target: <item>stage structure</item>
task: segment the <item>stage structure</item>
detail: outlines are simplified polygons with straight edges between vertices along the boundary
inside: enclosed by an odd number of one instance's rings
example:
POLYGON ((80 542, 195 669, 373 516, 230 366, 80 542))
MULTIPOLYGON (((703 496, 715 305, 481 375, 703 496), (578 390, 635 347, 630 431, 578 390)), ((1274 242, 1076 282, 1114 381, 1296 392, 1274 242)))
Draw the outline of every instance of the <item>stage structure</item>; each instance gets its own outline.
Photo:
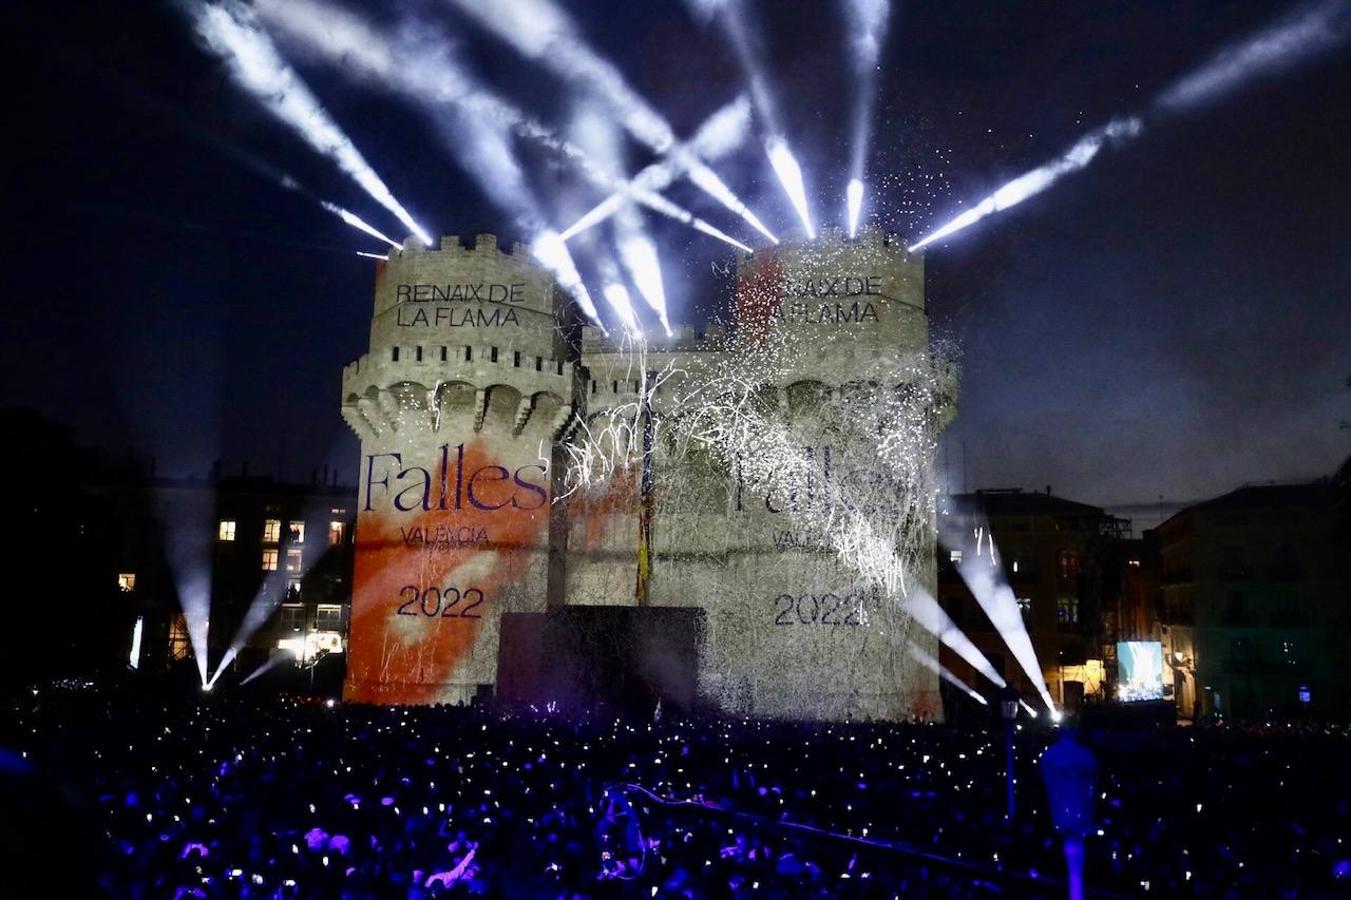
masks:
POLYGON ((489 693, 516 661, 499 658, 504 613, 518 623, 558 616, 573 606, 692 607, 702 611, 697 683, 702 700, 730 711, 798 718, 899 718, 940 713, 936 675, 912 657, 912 643, 936 657, 936 639, 910 622, 901 605, 909 591, 934 589, 933 451, 937 436, 955 410, 954 366, 931 347, 924 304, 922 259, 897 240, 869 230, 852 241, 830 231, 814 242, 773 247, 739 259, 726 323, 641 342, 609 336, 580 322, 563 295, 521 245, 503 253, 491 235, 479 235, 470 249, 448 236, 437 250, 407 244, 379 266, 369 352, 343 370, 343 415, 363 442, 346 698, 355 701, 401 703, 463 702, 489 693))

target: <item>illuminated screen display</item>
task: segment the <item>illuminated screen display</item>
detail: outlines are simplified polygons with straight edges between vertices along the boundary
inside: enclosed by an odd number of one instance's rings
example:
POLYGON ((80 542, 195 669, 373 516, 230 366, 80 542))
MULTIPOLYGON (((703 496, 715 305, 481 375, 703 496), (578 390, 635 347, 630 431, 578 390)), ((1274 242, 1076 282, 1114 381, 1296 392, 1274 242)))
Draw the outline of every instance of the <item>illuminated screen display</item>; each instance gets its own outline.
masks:
POLYGON ((1163 695, 1162 667, 1163 661, 1161 642, 1139 641, 1117 642, 1118 668, 1118 698, 1127 702, 1162 699, 1163 695))

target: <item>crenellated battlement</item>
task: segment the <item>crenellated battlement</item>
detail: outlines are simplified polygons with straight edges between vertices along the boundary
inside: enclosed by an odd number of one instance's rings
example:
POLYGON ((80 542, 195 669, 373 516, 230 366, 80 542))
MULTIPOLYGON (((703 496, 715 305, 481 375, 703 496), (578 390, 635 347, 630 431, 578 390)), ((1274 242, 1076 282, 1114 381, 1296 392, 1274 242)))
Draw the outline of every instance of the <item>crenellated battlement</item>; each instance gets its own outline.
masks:
POLYGON ((486 232, 474 235, 471 243, 467 243, 458 235, 442 235, 438 245, 434 247, 426 247, 414 236, 406 237, 401 249, 391 256, 392 259, 408 255, 438 253, 464 257, 479 254, 490 254, 500 257, 508 257, 534 264, 534 258, 527 244, 518 241, 513 242, 509 250, 504 252, 499 246, 497 236, 486 232))

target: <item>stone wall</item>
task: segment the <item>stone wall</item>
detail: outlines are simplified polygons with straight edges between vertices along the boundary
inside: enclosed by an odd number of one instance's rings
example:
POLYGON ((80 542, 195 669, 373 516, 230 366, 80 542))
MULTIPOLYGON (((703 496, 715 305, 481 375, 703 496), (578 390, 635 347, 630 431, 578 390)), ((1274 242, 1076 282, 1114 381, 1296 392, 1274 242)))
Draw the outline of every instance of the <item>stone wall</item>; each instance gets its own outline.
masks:
MULTIPOLYGON (((407 248, 384 265, 378 278, 369 352, 343 372, 343 414, 362 439, 361 495, 348 696, 405 703, 461 700, 495 679, 498 619, 503 611, 539 611, 551 603, 702 607, 707 612, 707 638, 700 680, 705 697, 729 710, 809 718, 900 717, 938 712, 936 676, 911 661, 907 640, 936 655, 933 639, 911 628, 892 596, 865 580, 805 513, 815 493, 866 475, 873 458, 867 446, 844 446, 822 415, 823 404, 869 404, 929 359, 922 262, 897 243, 870 231, 856 242, 831 233, 811 244, 779 246, 739 261, 735 340, 717 326, 697 338, 688 328, 667 339, 653 338, 641 357, 590 329, 574 343, 551 281, 519 251, 506 255, 482 235, 472 251, 448 238, 439 252, 407 248), (755 388, 801 461, 784 479, 745 476, 738 463, 682 441, 681 387, 728 367, 749 339, 775 349, 755 388), (617 470, 580 488, 567 482, 568 441, 628 444, 617 470), (483 591, 480 620, 428 614, 427 589, 483 591), (651 409, 650 543, 640 536, 643 432, 651 409), (669 379, 652 392, 645 372, 669 379), (640 585, 640 553, 650 576, 640 585)), ((922 526, 930 564, 915 576, 932 591, 932 521, 922 526)), ((951 395, 932 416, 935 429, 951 416, 951 395)))

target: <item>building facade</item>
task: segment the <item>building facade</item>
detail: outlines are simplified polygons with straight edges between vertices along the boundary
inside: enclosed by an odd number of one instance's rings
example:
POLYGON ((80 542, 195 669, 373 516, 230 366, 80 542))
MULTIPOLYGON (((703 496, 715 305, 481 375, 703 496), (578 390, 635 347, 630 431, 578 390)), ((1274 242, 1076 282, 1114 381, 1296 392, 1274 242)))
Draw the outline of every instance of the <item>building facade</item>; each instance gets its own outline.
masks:
MULTIPOLYGON (((935 676, 912 661, 905 641, 917 640, 936 653, 933 637, 914 634, 893 600, 867 585, 828 529, 804 528, 825 498, 875 489, 876 448, 842 446, 822 411, 853 403, 860 414, 883 407, 924 379, 942 398, 925 406, 924 429, 935 435, 952 415, 956 380, 950 369, 931 365, 921 263, 898 242, 870 232, 853 242, 838 235, 748 256, 739 262, 733 321, 698 335, 685 328, 640 350, 579 323, 549 278, 520 245, 505 253, 485 234, 469 249, 446 237, 438 250, 407 246, 379 267, 369 352, 343 370, 343 415, 362 441, 348 699, 384 702, 461 702, 491 692, 497 676, 501 615, 582 604, 698 607, 706 613, 700 691, 724 709, 796 717, 902 716, 939 713, 935 676), (759 436, 773 441, 727 455, 701 452, 699 419, 729 395, 752 399, 759 436), (698 383, 724 385, 695 409, 698 383), (746 372, 737 389, 726 387, 730 371, 746 372), (782 460, 778 469, 763 464, 764 453, 782 460)), ((909 521, 906 538, 925 544, 924 564, 908 576, 932 587, 933 517, 920 511, 909 521)), ((919 473, 932 470, 932 448, 921 441, 909 457, 919 473)))
MULTIPOLYGON (((980 532, 994 542, 1002 572, 1013 592, 1052 699, 1072 712, 1086 702, 1100 702, 1115 698, 1117 640, 1157 640, 1148 579, 1152 566, 1145 542, 1129 541, 1129 524, 1097 507, 1039 492, 1007 489, 952 495, 942 518, 944 533, 964 537, 980 532)), ((939 551, 939 603, 998 671, 1027 698, 1036 694, 1033 686, 1011 654, 1005 641, 969 591, 957 569, 969 548, 939 551)), ((940 661, 970 685, 981 687, 983 680, 967 662, 945 647, 940 661)), ((954 547, 971 543, 964 540, 952 540, 954 547)))
POLYGON ((354 488, 316 477, 309 483, 280 482, 267 475, 169 479, 125 470, 120 477, 93 480, 88 489, 105 513, 110 581, 114 576, 126 611, 125 627, 114 637, 129 665, 145 673, 194 664, 185 606, 209 614, 206 636, 209 674, 223 661, 240 677, 277 656, 300 663, 345 652, 356 510, 354 488))
POLYGON ((1351 584, 1344 544, 1339 546, 1337 493, 1331 480, 1302 484, 1246 487, 1184 509, 1158 527, 1163 571, 1162 619, 1166 678, 1171 678, 1182 718, 1216 714, 1238 718, 1303 715, 1344 716, 1351 705, 1351 584))

